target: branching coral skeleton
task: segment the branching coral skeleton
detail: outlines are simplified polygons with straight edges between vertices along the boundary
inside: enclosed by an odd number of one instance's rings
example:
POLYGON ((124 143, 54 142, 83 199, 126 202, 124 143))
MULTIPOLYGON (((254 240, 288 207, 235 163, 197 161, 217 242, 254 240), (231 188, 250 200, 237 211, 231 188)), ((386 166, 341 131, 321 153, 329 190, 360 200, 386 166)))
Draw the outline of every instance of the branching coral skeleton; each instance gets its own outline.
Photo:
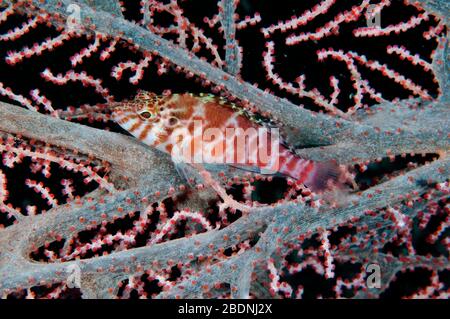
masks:
POLYGON ((343 64, 353 94, 346 110, 341 106, 346 90, 340 74, 331 75, 320 88, 311 84, 311 74, 297 74, 294 81, 284 78, 284 70, 279 67, 281 46, 291 48, 337 36, 347 27, 368 17, 371 4, 379 14, 395 5, 395 1, 360 1, 332 16, 333 9, 342 4, 340 0, 325 0, 276 24, 268 25, 264 13, 255 12, 241 17, 239 0, 218 0, 216 13, 201 19, 207 31, 186 12, 183 1, 142 0, 140 6, 141 20, 126 20, 126 4, 112 0, 96 4, 66 0, 1 1, 0 24, 7 23, 17 14, 25 21, 0 36, 1 43, 10 44, 42 27, 53 27, 53 36, 9 51, 3 61, 12 69, 58 50, 74 39, 87 41, 86 47, 70 54, 63 71, 50 65, 38 70, 39 80, 27 93, 8 83, 0 83, 0 118, 0 152, 3 156, 0 171, 0 216, 6 220, 4 229, 0 229, 0 293, 1 297, 58 298, 67 293, 68 268, 74 265, 80 268, 82 298, 130 298, 133 291, 143 298, 215 297, 250 298, 308 298, 309 288, 296 281, 309 270, 333 285, 329 297, 381 297, 406 270, 426 269, 429 273, 429 283, 404 297, 417 298, 449 298, 442 272, 449 268, 449 158, 448 13, 444 1, 399 1, 416 12, 403 21, 376 27, 356 26, 351 33, 354 38, 380 38, 408 33, 424 25, 431 25, 417 37, 436 46, 426 57, 398 42, 382 49, 390 59, 398 59, 433 78, 429 85, 396 70, 394 66, 353 50, 330 47, 315 50, 317 62, 343 64), (363 187, 361 182, 342 200, 331 204, 302 185, 289 181, 273 201, 261 204, 253 196, 261 185, 275 183, 278 179, 228 168, 216 174, 196 166, 201 180, 192 186, 181 177, 169 157, 129 136, 73 122, 85 119, 106 128, 111 119, 110 104, 118 100, 112 82, 139 87, 150 73, 157 78, 176 72, 248 110, 268 119, 282 131, 285 141, 300 157, 317 161, 333 160, 356 171, 347 178, 369 177, 378 163, 404 161, 407 165, 387 173, 363 187), (245 79, 246 50, 240 34, 253 28, 266 40, 260 68, 271 86, 262 89, 245 79), (13 170, 23 166, 32 174, 24 184, 41 198, 48 211, 32 203, 20 208, 11 190, 13 170), (74 107, 73 100, 61 106, 44 87, 53 87, 60 90, 69 85, 81 85, 101 102, 74 107), (378 89, 369 74, 376 74, 406 92, 405 99, 393 98, 378 89), (367 287, 366 264, 377 264, 382 268, 380 289, 367 287), (81 183, 96 186, 83 194, 74 176, 61 176, 53 190, 50 178, 58 178, 53 167, 81 176, 81 183), (79 7, 82 23, 75 28, 66 28, 71 3, 79 7), (83 69, 91 62, 112 63, 105 79, 95 71, 83 69), (303 29, 323 15, 329 19, 311 32, 303 29), (209 34, 215 29, 225 41, 222 49, 209 34), (305 98, 313 110, 294 104, 290 98, 305 98), (117 59, 116 52, 127 49, 134 59, 117 59), (350 277, 340 274, 342 264, 356 269, 350 277), (168 24, 158 24, 158 16, 163 13, 170 17, 168 24), (48 292, 42 296, 35 287, 48 287, 48 292), (231 194, 242 187, 242 198, 231 194), (149 283, 156 283, 154 291, 147 291, 149 283))

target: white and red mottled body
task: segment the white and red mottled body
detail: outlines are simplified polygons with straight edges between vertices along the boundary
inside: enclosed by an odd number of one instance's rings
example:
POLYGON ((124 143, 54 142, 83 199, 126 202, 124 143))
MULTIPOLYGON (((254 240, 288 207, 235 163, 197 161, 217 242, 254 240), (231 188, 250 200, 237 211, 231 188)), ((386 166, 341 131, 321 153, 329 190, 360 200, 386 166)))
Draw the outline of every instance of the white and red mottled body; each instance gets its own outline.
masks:
MULTIPOLYGON (((208 160, 219 164, 224 155, 220 151, 230 152, 226 139, 230 139, 227 129, 233 129, 232 137, 234 141, 250 130, 257 130, 261 127, 253 121, 228 105, 226 101, 210 95, 174 94, 167 96, 157 96, 153 93, 141 91, 134 99, 128 102, 120 103, 114 108, 113 115, 116 122, 137 138, 146 144, 173 155, 175 150, 185 148, 187 144, 192 144, 190 149, 194 150, 193 157, 199 156, 204 158, 205 154, 196 154, 208 150, 208 160), (201 134, 209 129, 219 134, 215 134, 214 138, 207 139, 201 134), (196 148, 195 144, 198 139, 202 139, 203 148, 196 148), (196 124, 201 123, 202 128, 200 133, 196 124)), ((226 164, 242 166, 256 166, 262 170, 276 172, 286 175, 309 187, 315 191, 323 191, 327 186, 328 182, 336 178, 337 166, 330 163, 318 163, 298 157, 280 143, 276 144, 277 152, 271 152, 274 145, 269 133, 267 139, 268 154, 276 154, 276 160, 263 161, 262 162, 259 147, 236 151, 242 151, 250 155, 243 160, 236 154, 225 154, 228 159, 232 158, 235 162, 227 160, 226 164)), ((189 162, 194 159, 184 157, 182 161, 189 162)), ((251 143, 244 143, 244 147, 248 148, 251 143)))

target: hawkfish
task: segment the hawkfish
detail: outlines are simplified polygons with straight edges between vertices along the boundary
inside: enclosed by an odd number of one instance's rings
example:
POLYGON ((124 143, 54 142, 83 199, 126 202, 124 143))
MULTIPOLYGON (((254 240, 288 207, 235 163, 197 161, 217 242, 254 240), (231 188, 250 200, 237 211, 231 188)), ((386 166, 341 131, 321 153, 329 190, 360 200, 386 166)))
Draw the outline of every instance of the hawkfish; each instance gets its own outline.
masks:
POLYGON ((113 118, 120 126, 142 142, 163 152, 170 154, 175 161, 187 163, 209 163, 224 164, 265 174, 276 174, 289 177, 315 192, 323 192, 339 184, 340 167, 333 161, 319 162, 302 158, 292 152, 279 138, 277 131, 269 130, 257 120, 242 109, 222 98, 209 94, 196 94, 187 93, 181 94, 159 95, 145 91, 139 91, 133 99, 123 102, 117 102, 113 107, 113 118))

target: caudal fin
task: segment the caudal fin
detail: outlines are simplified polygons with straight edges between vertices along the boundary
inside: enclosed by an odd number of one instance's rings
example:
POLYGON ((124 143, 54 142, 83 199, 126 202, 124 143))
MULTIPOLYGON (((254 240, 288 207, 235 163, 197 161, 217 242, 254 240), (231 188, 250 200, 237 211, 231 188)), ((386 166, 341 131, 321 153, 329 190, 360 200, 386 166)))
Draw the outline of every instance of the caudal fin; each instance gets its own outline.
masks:
POLYGON ((334 161, 329 161, 325 162, 316 162, 312 171, 304 182, 304 184, 314 192, 322 193, 338 189, 342 189, 346 188, 343 181, 343 172, 340 166, 334 161))

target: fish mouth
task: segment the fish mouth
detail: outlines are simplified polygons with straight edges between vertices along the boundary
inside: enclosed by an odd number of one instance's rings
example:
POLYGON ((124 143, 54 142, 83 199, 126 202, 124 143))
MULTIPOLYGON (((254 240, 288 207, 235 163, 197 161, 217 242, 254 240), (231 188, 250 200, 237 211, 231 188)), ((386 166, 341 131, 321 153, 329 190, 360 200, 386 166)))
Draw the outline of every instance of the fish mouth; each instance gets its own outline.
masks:
POLYGON ((117 117, 117 116, 121 117, 127 115, 132 114, 134 110, 128 106, 125 106, 121 103, 112 103, 114 104, 110 105, 110 109, 113 116, 113 117, 117 117))
POLYGON ((118 106, 119 107, 111 107, 111 114, 113 119, 116 120, 117 120, 125 115, 124 109, 118 106))
POLYGON ((133 113, 129 109, 118 106, 119 107, 111 108, 111 116, 113 120, 114 121, 119 124, 123 124, 125 122, 130 118, 133 113))
POLYGON ((123 105, 123 103, 115 102, 110 105, 110 107, 111 111, 113 112, 126 111, 124 110, 129 109, 129 107, 123 105))

